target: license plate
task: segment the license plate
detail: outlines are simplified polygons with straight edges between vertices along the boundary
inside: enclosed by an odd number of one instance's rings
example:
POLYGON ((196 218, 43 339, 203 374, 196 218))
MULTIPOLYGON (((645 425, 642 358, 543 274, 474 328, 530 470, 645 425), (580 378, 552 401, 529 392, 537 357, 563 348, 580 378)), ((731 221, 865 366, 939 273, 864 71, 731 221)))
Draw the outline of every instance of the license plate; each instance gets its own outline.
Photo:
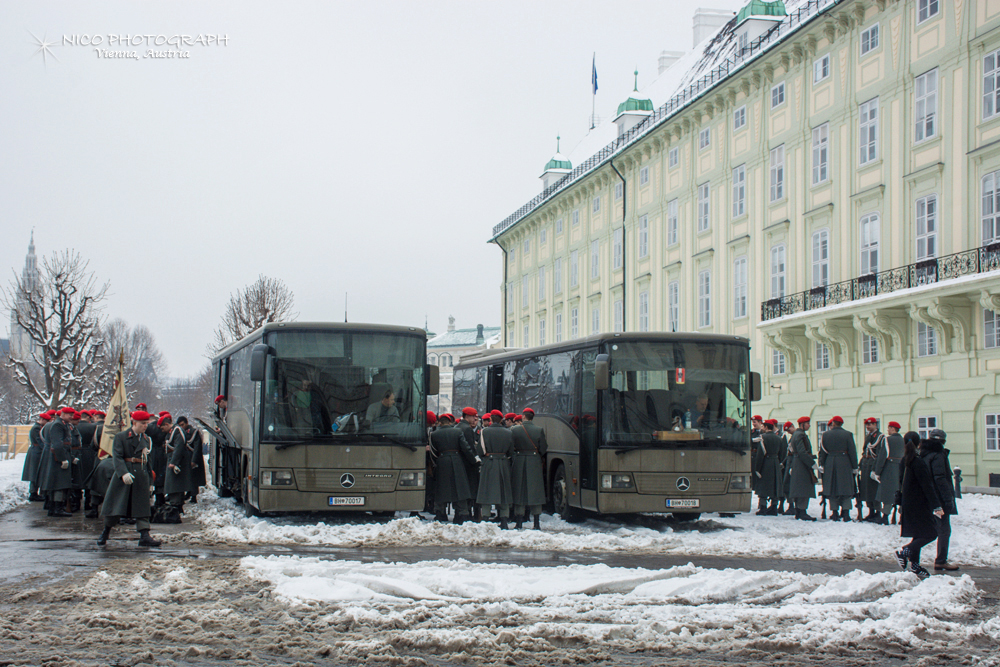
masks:
POLYGON ((666 499, 666 508, 698 508, 700 505, 700 499, 666 499))
POLYGON ((328 502, 330 506, 363 506, 365 501, 365 497, 329 497, 328 502))

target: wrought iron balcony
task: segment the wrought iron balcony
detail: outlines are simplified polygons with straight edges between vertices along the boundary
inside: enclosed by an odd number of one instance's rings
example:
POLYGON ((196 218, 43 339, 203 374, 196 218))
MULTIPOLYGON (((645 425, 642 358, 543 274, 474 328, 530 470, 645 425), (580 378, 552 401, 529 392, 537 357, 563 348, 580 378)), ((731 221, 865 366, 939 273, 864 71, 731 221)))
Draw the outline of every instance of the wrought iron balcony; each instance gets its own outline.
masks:
POLYGON ((824 286, 766 301, 761 304, 761 320, 766 321, 792 314, 867 298, 909 288, 1000 269, 1000 241, 980 248, 931 259, 877 273, 868 274, 846 281, 824 286))

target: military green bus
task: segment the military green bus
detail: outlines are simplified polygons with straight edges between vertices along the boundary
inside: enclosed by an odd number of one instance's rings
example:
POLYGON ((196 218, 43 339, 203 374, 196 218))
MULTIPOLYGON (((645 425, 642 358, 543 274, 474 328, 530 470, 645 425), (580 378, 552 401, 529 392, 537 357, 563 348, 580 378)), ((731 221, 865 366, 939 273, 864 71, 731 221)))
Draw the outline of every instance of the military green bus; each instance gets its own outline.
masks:
POLYGON ((223 350, 212 360, 216 391, 228 398, 227 412, 219 416, 210 459, 212 480, 222 496, 236 496, 248 514, 314 511, 370 511, 381 515, 424 508, 427 395, 437 393, 438 367, 426 364, 426 332, 418 328, 367 324, 363 323, 270 323, 223 350))
POLYGON ((554 510, 567 520, 578 520, 585 511, 603 514, 672 513, 678 520, 694 520, 703 512, 737 513, 750 510, 751 441, 750 402, 760 396, 760 375, 750 372, 748 339, 733 336, 683 333, 608 333, 532 349, 490 350, 464 357, 454 370, 453 405, 516 413, 529 406, 535 410, 535 423, 545 428, 548 445, 546 468, 547 492, 554 510))

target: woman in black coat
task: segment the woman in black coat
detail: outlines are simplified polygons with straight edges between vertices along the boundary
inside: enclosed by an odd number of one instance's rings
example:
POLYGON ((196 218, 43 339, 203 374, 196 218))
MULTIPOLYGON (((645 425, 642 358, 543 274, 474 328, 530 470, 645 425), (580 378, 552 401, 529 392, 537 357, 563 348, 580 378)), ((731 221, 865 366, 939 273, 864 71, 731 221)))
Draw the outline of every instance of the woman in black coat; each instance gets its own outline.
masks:
POLYGON ((937 546, 937 554, 934 566, 934 571, 954 571, 960 568, 948 562, 949 543, 951 531, 950 516, 957 515, 957 506, 955 498, 955 490, 949 458, 949 450, 944 447, 947 435, 942 429, 931 429, 926 440, 920 442, 920 456, 926 463, 931 473, 935 489, 941 502, 943 516, 935 517, 935 524, 938 533, 937 546))
POLYGON ((930 470, 925 461, 917 455, 917 447, 920 441, 919 435, 911 431, 904 436, 904 456, 900 463, 901 495, 900 509, 901 513, 901 536, 912 538, 910 543, 894 553, 901 568, 906 569, 909 562, 909 570, 922 579, 928 577, 930 573, 919 564, 920 552, 924 546, 938 538, 938 532, 933 518, 944 516, 942 505, 935 488, 930 470))

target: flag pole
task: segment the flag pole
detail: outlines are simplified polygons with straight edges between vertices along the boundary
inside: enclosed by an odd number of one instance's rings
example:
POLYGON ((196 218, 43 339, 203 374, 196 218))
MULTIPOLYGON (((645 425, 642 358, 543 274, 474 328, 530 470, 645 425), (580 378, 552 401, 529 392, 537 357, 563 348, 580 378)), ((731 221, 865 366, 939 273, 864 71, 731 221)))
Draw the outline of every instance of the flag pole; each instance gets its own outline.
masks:
POLYGON ((597 83, 596 60, 596 52, 593 53, 592 68, 592 109, 591 124, 590 128, 591 130, 595 129, 596 107, 596 94, 598 86, 597 83))

